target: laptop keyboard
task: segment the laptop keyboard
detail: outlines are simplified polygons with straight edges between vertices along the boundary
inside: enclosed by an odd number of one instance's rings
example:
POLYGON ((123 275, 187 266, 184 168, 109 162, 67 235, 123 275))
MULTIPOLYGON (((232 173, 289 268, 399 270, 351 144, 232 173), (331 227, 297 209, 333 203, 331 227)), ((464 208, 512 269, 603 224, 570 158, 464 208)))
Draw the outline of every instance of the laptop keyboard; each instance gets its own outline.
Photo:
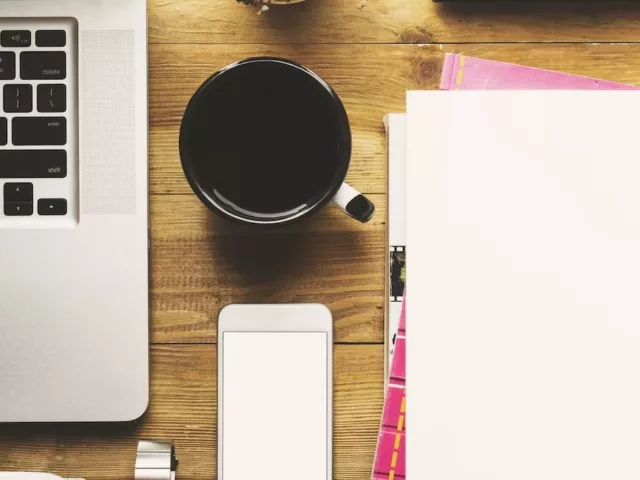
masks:
POLYGON ((14 24, 0 20, 0 186, 0 226, 5 226, 12 220, 17 220, 21 217, 46 217, 50 222, 53 217, 66 217, 69 213, 69 203, 76 204, 74 186, 77 174, 68 167, 76 163, 70 155, 75 158, 75 132, 70 131, 70 122, 74 125, 77 120, 72 98, 75 80, 68 75, 74 70, 69 42, 73 40, 73 32, 60 22, 34 21, 33 26, 22 20, 14 24))

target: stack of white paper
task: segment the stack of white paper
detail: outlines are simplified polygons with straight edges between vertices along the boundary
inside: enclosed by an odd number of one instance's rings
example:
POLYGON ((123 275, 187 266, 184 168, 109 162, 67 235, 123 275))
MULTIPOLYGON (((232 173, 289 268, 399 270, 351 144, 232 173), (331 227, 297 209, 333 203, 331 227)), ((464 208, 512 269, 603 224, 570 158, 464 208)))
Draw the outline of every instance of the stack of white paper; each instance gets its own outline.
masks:
POLYGON ((638 146, 640 92, 470 91, 466 92, 409 92, 408 97, 407 132, 408 283, 412 292, 407 311, 407 412, 407 475, 410 480, 640 480, 640 156, 638 146))

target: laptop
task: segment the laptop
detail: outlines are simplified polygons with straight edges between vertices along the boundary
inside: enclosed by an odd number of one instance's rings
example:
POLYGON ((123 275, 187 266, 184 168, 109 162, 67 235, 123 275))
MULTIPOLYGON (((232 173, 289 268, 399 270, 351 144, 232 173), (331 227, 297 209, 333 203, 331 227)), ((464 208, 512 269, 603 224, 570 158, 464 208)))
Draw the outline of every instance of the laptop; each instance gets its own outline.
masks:
POLYGON ((0 0, 0 422, 113 422, 134 420, 146 411, 149 390, 148 212, 147 143, 148 136, 146 0, 0 0))

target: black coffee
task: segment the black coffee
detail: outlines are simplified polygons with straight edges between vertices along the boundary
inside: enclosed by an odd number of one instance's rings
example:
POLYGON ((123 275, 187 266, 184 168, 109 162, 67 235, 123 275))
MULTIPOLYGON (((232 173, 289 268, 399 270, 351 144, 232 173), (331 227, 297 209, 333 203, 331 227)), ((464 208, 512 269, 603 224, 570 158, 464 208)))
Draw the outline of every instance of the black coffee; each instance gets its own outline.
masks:
POLYGON ((218 75, 202 92, 202 96, 197 102, 188 141, 197 181, 200 187, 218 202, 238 213, 260 218, 276 218, 314 203, 328 194, 336 180, 346 171, 350 150, 350 137, 343 112, 342 117, 331 92, 313 76, 293 65, 271 61, 258 61, 239 65, 218 75))

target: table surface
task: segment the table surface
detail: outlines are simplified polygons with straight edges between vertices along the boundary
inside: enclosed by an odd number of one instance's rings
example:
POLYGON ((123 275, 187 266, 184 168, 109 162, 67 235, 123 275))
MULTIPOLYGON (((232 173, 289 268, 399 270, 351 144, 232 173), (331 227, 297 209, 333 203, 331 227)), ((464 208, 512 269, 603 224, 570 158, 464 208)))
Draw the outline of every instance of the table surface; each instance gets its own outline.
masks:
POLYGON ((382 118, 386 113, 403 111, 406 89, 437 89, 445 51, 523 64, 640 85, 640 13, 640 2, 437 4, 429 0, 308 0, 302 4, 273 8, 264 14, 231 0, 148 0, 150 52, 150 108, 151 302, 152 335, 151 400, 148 412, 137 422, 120 425, 42 425, 0 426, 0 470, 41 470, 67 476, 85 476, 87 480, 131 478, 139 438, 173 438, 181 462, 179 479, 214 479, 216 462, 216 317, 222 306, 232 302, 319 302, 331 307, 335 320, 335 381, 334 478, 339 479, 367 479, 370 475, 383 401, 385 238, 386 210, 386 145, 382 118), (284 56, 305 64, 325 78, 341 96, 352 122, 354 152, 348 181, 373 199, 379 210, 370 224, 361 225, 329 207, 315 218, 286 230, 259 234, 214 218, 193 196, 180 168, 177 145, 179 122, 189 97, 210 74, 233 61, 256 55, 284 56))

